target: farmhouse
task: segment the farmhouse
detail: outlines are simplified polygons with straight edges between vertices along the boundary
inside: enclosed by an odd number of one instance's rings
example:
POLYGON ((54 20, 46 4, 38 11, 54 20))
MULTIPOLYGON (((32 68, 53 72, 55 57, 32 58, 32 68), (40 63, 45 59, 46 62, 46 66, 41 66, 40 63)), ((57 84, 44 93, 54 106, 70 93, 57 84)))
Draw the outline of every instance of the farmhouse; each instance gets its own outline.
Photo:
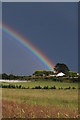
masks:
POLYGON ((50 75, 48 76, 53 77, 55 76, 56 77, 62 76, 61 77, 65 75, 63 72, 59 72, 61 73, 50 75))
POLYGON ((57 74, 56 77, 62 76, 66 75, 65 74, 61 72, 57 74))

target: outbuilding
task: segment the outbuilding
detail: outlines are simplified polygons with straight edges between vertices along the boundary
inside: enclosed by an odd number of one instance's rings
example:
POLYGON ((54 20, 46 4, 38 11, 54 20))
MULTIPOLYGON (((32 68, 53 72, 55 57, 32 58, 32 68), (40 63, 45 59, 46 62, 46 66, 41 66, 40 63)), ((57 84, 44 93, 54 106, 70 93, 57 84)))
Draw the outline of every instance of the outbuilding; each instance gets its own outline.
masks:
POLYGON ((61 72, 57 74, 56 77, 62 76, 66 75, 65 74, 61 72))

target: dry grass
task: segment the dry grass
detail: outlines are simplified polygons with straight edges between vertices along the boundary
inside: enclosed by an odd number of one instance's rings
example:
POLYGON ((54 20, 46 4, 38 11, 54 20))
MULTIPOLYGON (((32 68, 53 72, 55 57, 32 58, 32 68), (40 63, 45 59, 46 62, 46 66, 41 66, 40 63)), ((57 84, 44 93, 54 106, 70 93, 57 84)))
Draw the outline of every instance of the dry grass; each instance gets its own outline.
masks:
POLYGON ((41 90, 25 89, 2 89, 2 97, 3 101, 2 108, 3 117, 12 117, 25 118, 73 118, 78 117, 78 92, 77 88, 76 90, 41 90))
POLYGON ((15 118, 13 117, 18 118, 77 118, 78 116, 78 114, 76 110, 75 109, 71 110, 68 108, 66 109, 65 107, 64 109, 53 106, 49 107, 51 106, 42 106, 38 105, 30 106, 26 104, 19 104, 14 102, 6 101, 3 100, 2 111, 3 109, 3 117, 6 118, 15 118))

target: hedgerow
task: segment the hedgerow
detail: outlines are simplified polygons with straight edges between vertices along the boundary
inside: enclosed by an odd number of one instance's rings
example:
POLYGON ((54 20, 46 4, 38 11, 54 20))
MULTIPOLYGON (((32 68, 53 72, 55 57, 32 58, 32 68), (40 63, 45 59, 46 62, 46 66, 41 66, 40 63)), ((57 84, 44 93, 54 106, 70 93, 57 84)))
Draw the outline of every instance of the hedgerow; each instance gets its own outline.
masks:
MULTIPOLYGON (((60 89, 58 90, 64 89, 65 90, 76 89, 76 87, 70 87, 70 86, 65 88, 61 87, 57 88, 56 87, 55 85, 50 87, 48 86, 40 87, 42 86, 36 86, 31 88, 27 87, 27 88, 21 85, 11 85, 13 84, 3 85, 3 83, 0 87, 3 88, 7 88, 20 89, 60 89)), ((78 89, 80 89, 79 87, 78 89)))

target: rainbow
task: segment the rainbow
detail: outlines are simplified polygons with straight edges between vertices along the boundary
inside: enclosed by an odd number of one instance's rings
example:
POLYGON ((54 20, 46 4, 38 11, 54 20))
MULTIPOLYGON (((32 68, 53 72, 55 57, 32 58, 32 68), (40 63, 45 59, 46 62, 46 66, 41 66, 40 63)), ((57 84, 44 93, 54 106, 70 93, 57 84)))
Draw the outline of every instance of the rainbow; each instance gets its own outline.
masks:
MULTIPOLYGON (((29 42, 29 40, 24 38, 13 30, 3 23, 2 26, 2 30, 6 33, 11 37, 15 39, 14 40, 18 42, 20 44, 25 48, 29 50, 34 56, 36 56, 37 59, 42 63, 44 64, 42 65, 46 65, 48 69, 49 70, 53 70, 54 66, 50 60, 44 55, 40 52, 41 51, 37 49, 33 44, 29 42)), ((1 25, 0 24, 0 26, 1 26, 1 25)))

